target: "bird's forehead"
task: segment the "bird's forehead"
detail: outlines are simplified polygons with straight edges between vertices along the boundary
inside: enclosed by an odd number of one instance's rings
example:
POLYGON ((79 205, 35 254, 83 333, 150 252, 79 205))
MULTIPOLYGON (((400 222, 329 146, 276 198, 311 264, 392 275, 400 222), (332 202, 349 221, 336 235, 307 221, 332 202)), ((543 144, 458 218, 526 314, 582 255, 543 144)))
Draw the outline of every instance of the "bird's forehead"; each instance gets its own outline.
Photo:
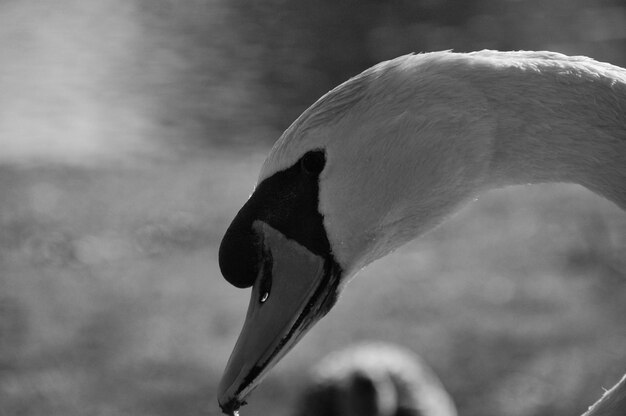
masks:
POLYGON ((275 173, 292 165, 307 151, 318 149, 331 150, 330 147, 342 148, 356 145, 345 143, 346 136, 354 136, 354 130, 363 131, 363 124, 375 124, 372 119, 381 116, 393 116, 399 107, 406 109, 406 105, 402 106, 403 101, 414 94, 415 82, 409 83, 409 79, 414 79, 418 72, 424 72, 430 59, 425 59, 427 55, 405 55, 392 60, 383 62, 368 69, 338 86, 324 95, 298 117, 294 122, 283 134, 273 147, 262 169, 259 182, 275 173))
POLYGON ((278 172, 285 170, 297 163, 302 156, 309 151, 318 150, 326 150, 329 141, 320 136, 307 133, 300 135, 292 136, 293 132, 287 130, 276 143, 270 152, 263 165, 259 175, 258 182, 259 183, 278 172))
POLYGON ((305 151, 305 148, 300 141, 295 141, 287 142, 284 138, 285 134, 278 140, 275 144, 268 155, 263 165, 259 174, 258 183, 259 183, 278 172, 279 172, 293 166, 305 151))
POLYGON ((307 151, 319 149, 327 149, 329 145, 334 144, 342 138, 341 129, 352 116, 363 112, 367 102, 375 99, 372 88, 383 67, 379 66, 371 68, 341 84, 324 95, 298 117, 290 127, 286 130, 273 147, 261 171, 259 182, 275 173, 292 165, 307 151))

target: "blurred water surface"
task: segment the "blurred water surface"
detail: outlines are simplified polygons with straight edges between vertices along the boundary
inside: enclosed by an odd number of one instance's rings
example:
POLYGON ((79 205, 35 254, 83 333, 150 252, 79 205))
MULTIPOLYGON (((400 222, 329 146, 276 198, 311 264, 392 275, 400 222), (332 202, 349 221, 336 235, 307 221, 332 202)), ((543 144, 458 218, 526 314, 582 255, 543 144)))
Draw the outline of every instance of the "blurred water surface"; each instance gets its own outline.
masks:
MULTIPOLYGON (((215 252, 226 226, 250 193, 268 147, 297 115, 328 89, 379 61, 405 53, 446 49, 548 49, 570 54, 583 54, 626 67, 626 8, 621 1, 550 0, 534 1, 323 1, 309 3, 281 0, 253 3, 236 0, 131 0, 7 0, 0 2, 0 415, 181 415, 218 414, 215 389, 245 315, 248 292, 232 288, 220 277, 215 252)), ((432 233, 369 267, 353 282, 329 318, 318 325, 257 390, 244 414, 287 414, 307 368, 330 351, 360 340, 382 339, 415 349, 433 366, 457 402, 461 415, 578 415, 626 370, 626 215, 610 203, 577 186, 556 184, 491 191, 432 233)))

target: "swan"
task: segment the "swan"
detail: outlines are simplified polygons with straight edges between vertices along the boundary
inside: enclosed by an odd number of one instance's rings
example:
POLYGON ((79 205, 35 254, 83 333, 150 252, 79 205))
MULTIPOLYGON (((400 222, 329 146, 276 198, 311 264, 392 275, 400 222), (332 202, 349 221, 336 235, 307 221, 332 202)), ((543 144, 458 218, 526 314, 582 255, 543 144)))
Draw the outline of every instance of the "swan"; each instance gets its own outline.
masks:
POLYGON ((305 389, 298 399, 293 416, 458 416, 452 400, 433 371, 418 357, 409 351, 394 345, 380 342, 369 342, 350 346, 342 350, 331 353, 315 366, 305 389))
MULTIPOLYGON (((239 288, 253 287, 245 321, 218 388, 218 400, 223 412, 233 413, 265 375, 335 303, 346 284, 358 270, 439 224, 463 205, 485 190, 515 184, 550 182, 577 182, 626 210, 626 69, 584 57, 532 51, 503 52, 486 50, 472 53, 437 52, 406 55, 376 65, 328 92, 297 118, 274 145, 262 167, 255 190, 233 220, 223 238, 219 251, 219 266, 226 280, 239 288)), ((620 416, 626 415, 624 399, 620 416)))

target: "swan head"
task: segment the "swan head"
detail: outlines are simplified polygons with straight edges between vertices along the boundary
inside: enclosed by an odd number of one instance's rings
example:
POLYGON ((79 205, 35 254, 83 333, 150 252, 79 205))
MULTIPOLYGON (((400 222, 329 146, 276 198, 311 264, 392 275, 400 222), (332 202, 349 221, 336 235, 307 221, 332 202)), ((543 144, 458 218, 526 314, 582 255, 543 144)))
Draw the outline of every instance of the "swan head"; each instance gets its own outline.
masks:
POLYGON ((331 309, 345 284, 358 270, 439 223, 462 202, 478 191, 487 167, 491 122, 487 119, 484 99, 459 72, 455 54, 435 53, 401 57, 372 67, 329 92, 301 115, 275 144, 263 166, 254 192, 232 222, 221 243, 219 257, 221 271, 228 281, 238 287, 252 287, 252 294, 244 326, 230 358, 219 388, 219 402, 225 412, 236 410, 269 369, 322 317, 331 309))

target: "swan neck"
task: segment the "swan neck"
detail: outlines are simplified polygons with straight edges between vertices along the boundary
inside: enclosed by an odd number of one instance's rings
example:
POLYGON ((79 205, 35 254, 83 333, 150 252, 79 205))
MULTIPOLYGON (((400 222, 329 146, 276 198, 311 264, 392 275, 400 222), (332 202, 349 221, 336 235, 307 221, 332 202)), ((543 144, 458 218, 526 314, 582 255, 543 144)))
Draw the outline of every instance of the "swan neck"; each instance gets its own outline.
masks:
POLYGON ((570 182, 580 184, 616 203, 626 210, 626 70, 617 67, 589 60, 580 62, 562 63, 547 62, 544 66, 509 68, 507 88, 498 89, 496 83, 486 87, 488 100, 496 117, 495 135, 491 174, 495 186, 515 184, 550 182, 570 182))

